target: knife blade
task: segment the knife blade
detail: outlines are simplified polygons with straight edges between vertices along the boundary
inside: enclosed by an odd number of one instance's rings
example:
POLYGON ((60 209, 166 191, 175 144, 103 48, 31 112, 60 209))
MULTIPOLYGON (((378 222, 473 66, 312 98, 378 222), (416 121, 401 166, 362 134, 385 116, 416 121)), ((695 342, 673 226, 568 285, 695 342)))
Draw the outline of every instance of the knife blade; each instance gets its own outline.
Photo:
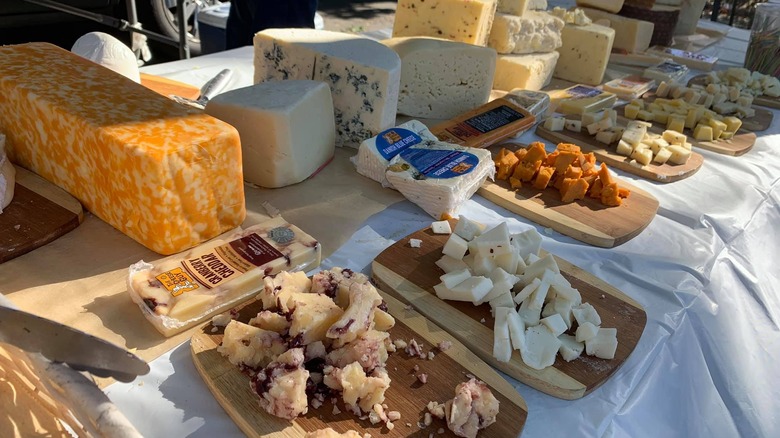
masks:
POLYGON ((40 317, 24 311, 0 305, 0 341, 10 344, 29 352, 40 353, 52 362, 64 363, 76 370, 89 372, 100 377, 111 377, 123 382, 129 382, 139 375, 147 374, 150 370, 147 363, 128 351, 99 338, 48 319, 40 317))
POLYGON ((170 95, 170 97, 178 103, 188 105, 203 110, 207 102, 225 88, 227 84, 232 76, 232 69, 226 68, 221 71, 214 77, 208 81, 201 87, 199 97, 195 100, 176 95, 170 95))

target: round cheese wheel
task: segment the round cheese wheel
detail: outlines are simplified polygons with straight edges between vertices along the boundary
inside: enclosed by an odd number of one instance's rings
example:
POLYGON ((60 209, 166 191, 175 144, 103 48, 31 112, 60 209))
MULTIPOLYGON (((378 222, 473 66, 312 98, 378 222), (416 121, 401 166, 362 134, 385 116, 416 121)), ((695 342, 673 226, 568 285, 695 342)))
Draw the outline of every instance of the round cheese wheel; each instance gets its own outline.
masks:
POLYGON ((74 44, 71 51, 76 54, 106 67, 140 84, 140 76, 136 57, 132 50, 123 43, 111 35, 101 32, 90 32, 79 38, 74 44))

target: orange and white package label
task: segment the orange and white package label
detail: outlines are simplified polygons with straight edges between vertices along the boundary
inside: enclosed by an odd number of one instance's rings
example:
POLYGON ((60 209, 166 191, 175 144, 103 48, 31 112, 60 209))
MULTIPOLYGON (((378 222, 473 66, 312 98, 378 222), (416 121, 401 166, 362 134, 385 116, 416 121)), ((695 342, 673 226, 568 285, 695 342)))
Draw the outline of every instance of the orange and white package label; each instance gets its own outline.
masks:
POLYGON ((180 252, 237 227, 246 218, 240 140, 235 128, 202 112, 176 103, 104 67, 50 44, 31 43, 0 47, 0 129, 7 137, 6 148, 11 161, 40 175, 71 193, 91 212, 120 231, 152 250, 165 255, 180 252))
POLYGON ((143 261, 130 266, 127 281, 128 292, 141 309, 148 320, 165 336, 171 336, 209 318, 250 298, 263 288, 263 278, 284 271, 307 271, 320 265, 321 247, 317 240, 279 216, 261 224, 235 231, 228 236, 213 240, 179 255, 170 257, 152 265, 143 261))

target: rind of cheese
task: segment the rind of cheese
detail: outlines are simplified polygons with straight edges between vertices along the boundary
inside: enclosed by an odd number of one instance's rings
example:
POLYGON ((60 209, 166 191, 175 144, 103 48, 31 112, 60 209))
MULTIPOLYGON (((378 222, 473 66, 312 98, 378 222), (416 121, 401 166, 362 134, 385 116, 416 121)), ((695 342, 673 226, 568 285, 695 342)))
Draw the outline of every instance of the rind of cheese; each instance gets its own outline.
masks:
POLYGON ((376 41, 358 35, 310 29, 267 29, 256 34, 254 38, 254 83, 272 80, 307 79, 325 82, 331 89, 336 130, 336 145, 357 148, 362 141, 394 125, 397 107, 401 69, 401 61, 396 53, 376 41))
POLYGON ((582 83, 590 85, 601 85, 615 38, 615 31, 610 28, 595 24, 580 26, 567 23, 562 32, 563 46, 557 49, 560 54, 554 73, 554 77, 577 83, 582 83))
POLYGON ((487 43, 497 6, 497 0, 399 0, 397 5, 392 37, 425 36, 445 39, 483 46, 487 43))
POLYGON ((503 54, 523 54, 553 51, 562 45, 561 32, 564 26, 564 21, 546 12, 530 11, 521 17, 504 14, 496 14, 488 42, 488 46, 503 54))
POLYGON ((226 123, 198 111, 178 104, 118 74, 69 52, 44 42, 0 47, 0 130, 6 133, 9 157, 16 163, 35 172, 71 193, 92 213, 148 248, 162 254, 171 254, 190 248, 239 225, 246 216, 242 176, 240 143, 237 131, 226 123))
POLYGON ((540 90, 549 83, 551 79, 560 55, 558 51, 554 51, 549 53, 517 55, 499 55, 497 61, 493 84, 493 89, 504 90, 512 90, 518 88, 537 91, 540 90))
POLYGON ((413 117, 440 119, 450 119, 488 102, 490 95, 495 68, 496 51, 490 48, 436 38, 411 37, 387 39, 381 42, 395 51, 401 59, 402 66, 398 108, 398 112, 413 117))

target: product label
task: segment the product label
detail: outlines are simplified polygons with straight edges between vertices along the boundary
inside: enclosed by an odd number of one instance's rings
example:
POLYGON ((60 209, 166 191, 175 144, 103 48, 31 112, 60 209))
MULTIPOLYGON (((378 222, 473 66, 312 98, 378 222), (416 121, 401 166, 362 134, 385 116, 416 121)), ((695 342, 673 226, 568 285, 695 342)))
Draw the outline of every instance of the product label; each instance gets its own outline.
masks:
POLYGON ((577 99, 588 98, 595 97, 600 95, 604 92, 598 89, 582 85, 578 85, 565 90, 568 98, 577 99))
POLYGON ((677 74, 686 70, 688 68, 683 65, 667 61, 656 66, 650 68, 653 70, 666 74, 677 74))
POLYGON ((663 52, 674 56, 707 62, 708 63, 715 63, 718 59, 714 57, 706 55, 694 53, 689 51, 671 48, 662 48, 663 52))
POLYGON ((505 105, 501 105, 464 121, 465 124, 483 134, 497 129, 524 118, 524 115, 505 105))
POLYGON ((435 178, 440 179, 453 178, 467 174, 474 170, 479 163, 479 159, 474 155, 466 152, 446 150, 408 149, 401 153, 401 157, 428 178, 435 178))
POLYGON ((421 137, 415 133, 409 130, 400 128, 392 128, 382 132, 377 135, 376 144, 377 149, 381 156, 388 161, 405 149, 409 147, 422 142, 421 137))
MULTIPOLYGON (((231 241, 195 258, 187 259, 181 262, 183 268, 176 268, 161 274, 156 277, 169 292, 174 296, 197 289, 201 286, 210 289, 220 285, 256 267, 260 266, 284 256, 272 245, 255 232, 247 236, 231 241)), ((289 228, 281 227, 270 231, 268 236, 274 239, 291 240, 295 235, 289 228), (288 233, 293 233, 291 238, 288 233)))

